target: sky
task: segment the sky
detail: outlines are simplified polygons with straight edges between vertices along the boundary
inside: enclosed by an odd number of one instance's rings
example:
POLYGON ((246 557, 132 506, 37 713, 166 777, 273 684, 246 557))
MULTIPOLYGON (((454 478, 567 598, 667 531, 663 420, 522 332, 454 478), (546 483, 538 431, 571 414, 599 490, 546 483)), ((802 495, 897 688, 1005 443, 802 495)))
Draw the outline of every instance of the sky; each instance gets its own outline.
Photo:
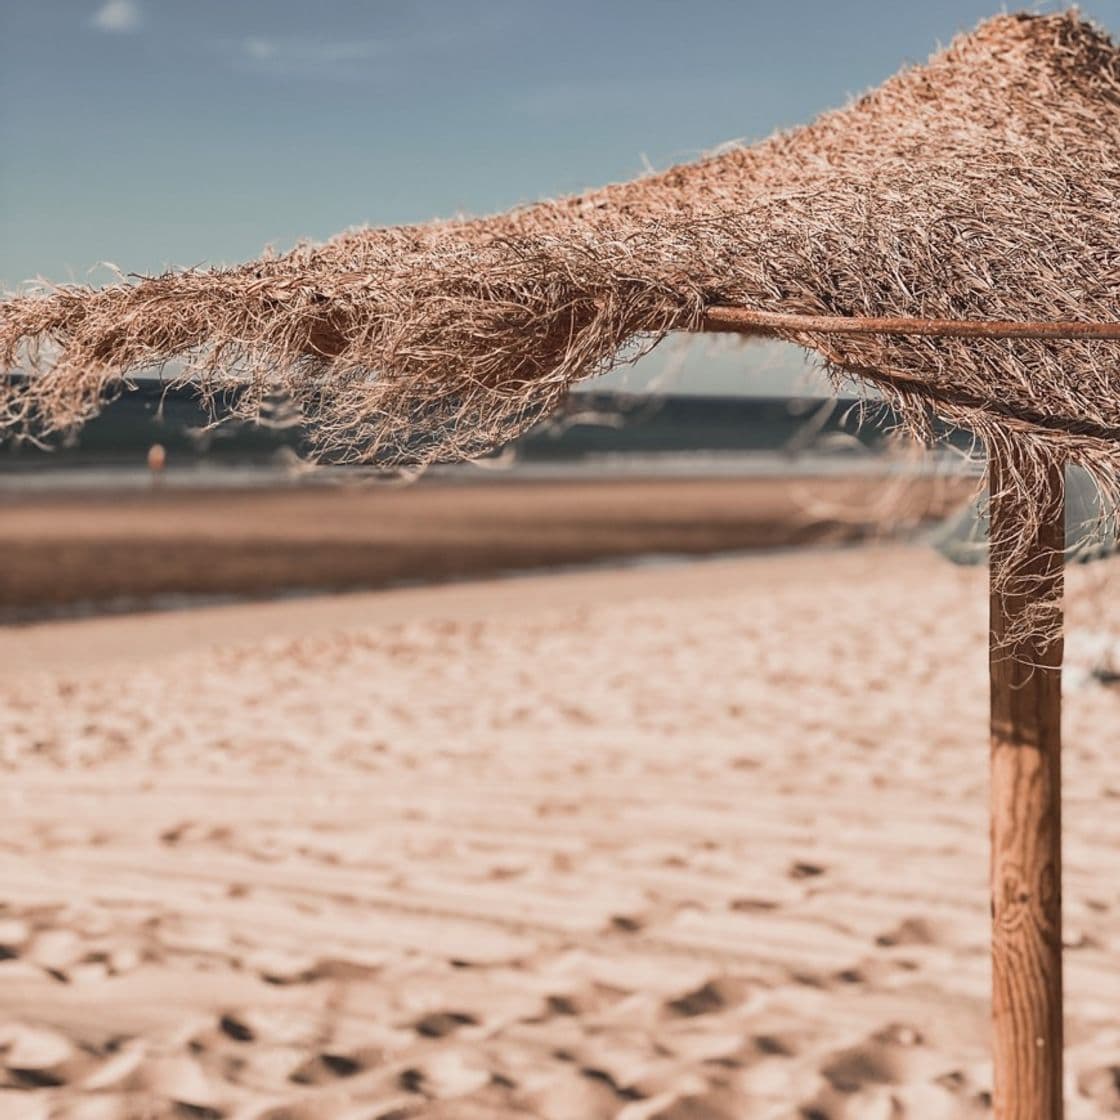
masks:
MULTIPOLYGON (((11 291, 26 280, 107 282, 106 261, 127 272, 156 272, 171 266, 231 263, 308 238, 320 240, 350 226, 396 224, 466 213, 481 214, 663 168, 732 141, 753 141, 844 103, 998 10, 991 1, 803 0, 356 0, 0 0, 0 288, 11 291)), ((797 353, 770 346, 745 363, 739 352, 668 354, 643 363, 637 380, 670 373, 678 388, 695 391, 767 391, 788 386, 803 366, 797 353)), ((1120 34, 1120 0, 1087 0, 1082 13, 1120 34)))

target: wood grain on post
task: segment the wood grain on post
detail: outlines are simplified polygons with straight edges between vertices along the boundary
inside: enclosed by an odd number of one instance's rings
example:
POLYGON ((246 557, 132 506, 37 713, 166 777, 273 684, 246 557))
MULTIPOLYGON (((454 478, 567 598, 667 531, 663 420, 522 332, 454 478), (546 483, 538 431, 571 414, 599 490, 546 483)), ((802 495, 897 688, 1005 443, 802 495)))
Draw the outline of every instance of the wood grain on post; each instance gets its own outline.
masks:
POLYGON ((1017 535, 1023 520, 1044 514, 1029 554, 1016 569, 1016 581, 1003 594, 993 588, 990 601, 991 745, 991 867, 994 1059, 994 1113, 997 1120, 1059 1120, 1062 1116, 1062 1053, 1061 796, 1060 741, 1062 642, 1060 636, 1045 646, 1029 637, 1009 644, 1008 637, 1031 601, 1063 591, 1064 503, 1058 498, 1047 511, 1026 509, 1003 490, 1009 464, 993 455, 989 460, 993 569, 1006 554, 1006 540, 1017 535))

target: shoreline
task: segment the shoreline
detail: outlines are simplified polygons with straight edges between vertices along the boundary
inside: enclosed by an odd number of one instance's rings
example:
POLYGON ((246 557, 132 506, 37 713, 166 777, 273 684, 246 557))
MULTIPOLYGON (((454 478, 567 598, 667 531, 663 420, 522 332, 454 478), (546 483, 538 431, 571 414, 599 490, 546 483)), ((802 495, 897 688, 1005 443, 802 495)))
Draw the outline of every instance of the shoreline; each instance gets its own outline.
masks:
POLYGON ((924 571, 930 562, 929 549, 896 544, 827 546, 700 557, 684 557, 678 562, 652 565, 602 564, 564 570, 548 569, 451 582, 205 605, 186 610, 158 610, 52 619, 0 627, 0 663, 10 667, 9 678, 41 672, 69 673, 184 657, 205 650, 272 642, 302 641, 324 635, 429 623, 464 625, 540 615, 568 616, 583 609, 598 609, 646 600, 707 599, 736 595, 758 574, 772 587, 818 583, 822 563, 829 563, 829 584, 839 584, 881 564, 886 556, 897 566, 924 571))
POLYGON ((388 485, 230 489, 175 489, 0 494, 0 539, 5 540, 5 562, 0 572, 0 624, 25 625, 34 621, 219 602, 236 602, 478 580, 527 572, 642 563, 658 557, 687 558, 866 542, 895 533, 943 517, 966 499, 974 483, 966 477, 836 476, 820 478, 619 478, 430 482, 410 486, 388 485))

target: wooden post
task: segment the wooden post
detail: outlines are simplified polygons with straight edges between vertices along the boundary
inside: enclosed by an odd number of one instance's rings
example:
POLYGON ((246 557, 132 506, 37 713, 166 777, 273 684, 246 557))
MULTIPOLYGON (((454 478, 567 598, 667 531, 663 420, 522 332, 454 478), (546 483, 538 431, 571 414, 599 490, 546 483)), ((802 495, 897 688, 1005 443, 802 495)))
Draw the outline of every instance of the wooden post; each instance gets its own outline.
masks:
POLYGON ((989 459, 992 566, 1007 554, 1005 535, 1015 535, 1026 517, 1044 515, 1029 554, 1016 570, 1031 586, 1015 584, 1005 593, 991 592, 990 605, 991 755, 991 871, 994 1057, 994 1114, 997 1120, 1061 1120, 1062 1114, 1062 987, 1060 737, 1062 641, 1060 635, 1047 648, 1030 638, 1009 644, 1006 638, 1030 602, 1045 594, 1062 594, 1065 502, 1058 497, 1048 511, 1024 510, 1013 497, 1001 494, 1010 466, 994 453, 989 459))

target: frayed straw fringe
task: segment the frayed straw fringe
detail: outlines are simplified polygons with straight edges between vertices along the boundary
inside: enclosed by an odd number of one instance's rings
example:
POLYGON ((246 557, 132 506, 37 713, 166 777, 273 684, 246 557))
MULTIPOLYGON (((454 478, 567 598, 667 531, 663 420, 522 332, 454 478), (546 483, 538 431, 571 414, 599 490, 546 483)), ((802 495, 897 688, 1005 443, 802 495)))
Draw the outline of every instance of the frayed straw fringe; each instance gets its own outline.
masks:
MULTIPOLYGON (((316 456, 338 462, 418 463, 476 457, 522 431, 557 405, 570 386, 647 351, 671 331, 701 329, 706 309, 718 305, 808 315, 1035 321, 1115 322, 1120 308, 1120 50, 1074 12, 1052 16, 1012 15, 993 18, 929 61, 808 127, 639 180, 481 220, 356 231, 231 269, 189 270, 94 289, 74 286, 16 296, 0 304, 0 366, 27 374, 0 383, 0 429, 44 439, 83 423, 136 372, 174 362, 168 380, 196 385, 215 415, 257 419, 279 392, 291 400, 311 432, 316 456)), ((837 381, 853 376, 881 389, 911 435, 930 441, 937 419, 969 429, 994 453, 1004 446, 1016 452, 1009 484, 1026 510, 1044 510, 1054 497, 1056 462, 1080 464, 1115 506, 1120 446, 1108 433, 1120 430, 1120 342, 1098 339, 974 339, 830 334, 778 329, 775 334, 817 352, 837 381)), ((1029 519, 1017 540, 1001 550, 1007 581, 1035 538, 1029 519)))

